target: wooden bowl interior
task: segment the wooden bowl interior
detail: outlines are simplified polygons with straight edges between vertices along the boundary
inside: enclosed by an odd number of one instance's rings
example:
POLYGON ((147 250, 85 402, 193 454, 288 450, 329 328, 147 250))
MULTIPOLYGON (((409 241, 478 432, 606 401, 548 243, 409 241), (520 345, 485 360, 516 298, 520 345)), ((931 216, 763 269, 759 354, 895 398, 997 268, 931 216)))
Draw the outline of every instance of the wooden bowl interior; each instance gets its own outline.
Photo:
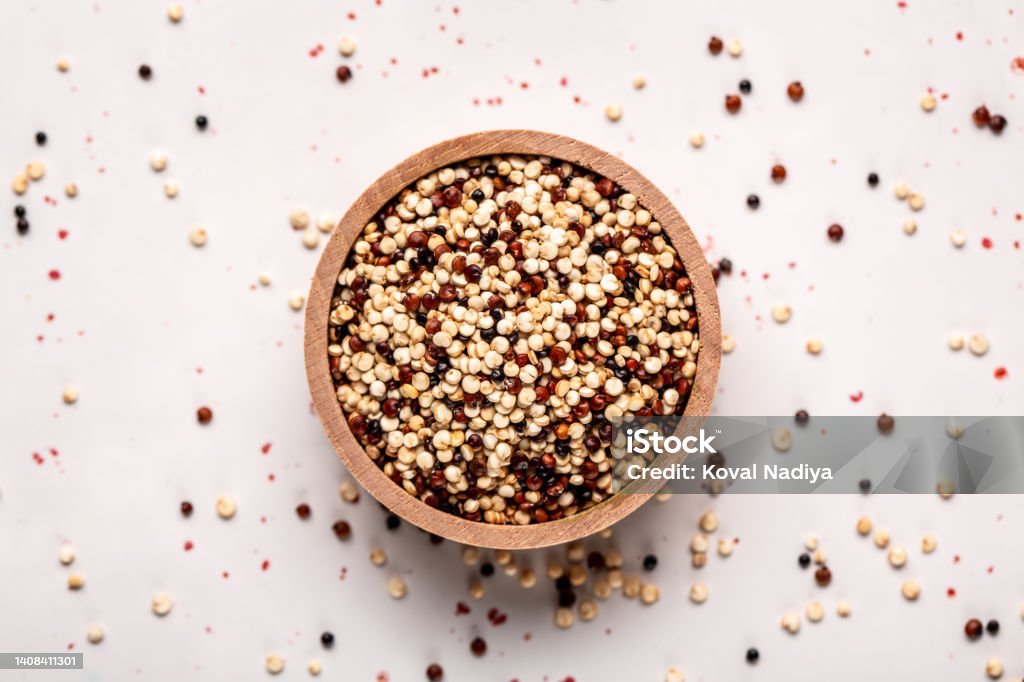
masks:
POLYGON ((647 501, 651 494, 618 494, 584 512, 553 522, 523 526, 477 523, 430 507, 391 481, 368 455, 351 432, 338 402, 328 364, 327 337, 329 312, 336 281, 354 241, 377 212, 404 189, 434 170, 471 158, 497 154, 542 155, 569 162, 611 179, 635 195, 661 224, 681 258, 692 283, 700 330, 700 347, 696 374, 684 416, 708 415, 717 382, 721 352, 721 321, 715 285, 709 266, 691 229, 666 196, 641 174, 617 158, 597 148, 565 136, 526 130, 499 130, 473 134, 445 141, 415 154, 384 174, 355 201, 338 225, 325 248, 312 281, 305 318, 305 357, 307 376, 315 408, 335 450, 356 479, 378 501, 410 523, 447 539, 475 546, 508 549, 536 548, 577 540, 613 525, 647 501))

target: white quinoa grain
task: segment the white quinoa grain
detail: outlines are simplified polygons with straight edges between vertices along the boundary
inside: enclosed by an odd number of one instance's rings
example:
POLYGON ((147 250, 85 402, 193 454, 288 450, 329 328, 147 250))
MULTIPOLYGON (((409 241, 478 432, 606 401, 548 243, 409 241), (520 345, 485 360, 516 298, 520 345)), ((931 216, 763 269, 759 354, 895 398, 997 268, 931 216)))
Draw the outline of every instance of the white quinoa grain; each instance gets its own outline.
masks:
POLYGON ((78 193, 78 188, 76 183, 72 182, 65 183, 64 189, 65 193, 68 198, 73 198, 77 197, 78 193))
POLYGON ((792 444, 792 435, 789 429, 784 427, 779 427, 772 430, 770 438, 772 447, 781 452, 784 452, 789 450, 792 444))
POLYGON ((632 84, 635 89, 639 90, 643 89, 646 85, 647 81, 645 77, 641 75, 638 75, 633 78, 632 84))
POLYGON ((907 184, 901 182, 896 185, 894 191, 896 197, 900 200, 905 200, 909 196, 910 192, 909 188, 907 184))
POLYGON ((812 337, 806 341, 805 347, 807 352, 813 355, 817 355, 821 353, 823 349, 823 341, 817 337, 812 337))
POLYGON ((79 393, 77 388, 73 386, 67 386, 63 389, 62 398, 64 403, 70 405, 76 403, 79 397, 79 393))
POLYGON ((910 207, 913 211, 919 211, 923 209, 925 205, 925 200, 923 195, 915 193, 911 193, 908 199, 908 203, 910 207))
POLYGON ((558 607, 555 612, 555 624, 561 629, 567 629, 573 625, 575 618, 574 614, 571 608, 563 607, 558 607))
POLYGON ((690 547, 691 552, 696 553, 703 553, 707 551, 709 547, 709 538, 704 533, 698 533, 691 538, 690 547))
POLYGON ((807 535, 804 539, 804 547, 809 551, 813 551, 817 549, 818 545, 818 540, 816 536, 812 535, 807 535))
POLYGON ((961 229, 955 229, 950 235, 951 244, 956 248, 963 248, 965 245, 967 240, 967 236, 965 231, 961 229))
POLYGON ((792 308, 789 304, 778 302, 771 307, 771 315, 774 321, 781 324, 788 322, 791 318, 792 314, 792 308))
POLYGON ((99 644, 104 638, 104 632, 101 626, 97 624, 92 624, 87 628, 86 635, 88 641, 93 644, 99 644))
POLYGON ((641 588, 641 580, 635 576, 625 576, 623 579, 622 588, 624 597, 632 599, 635 598, 639 595, 641 588))
POLYGON ((299 292, 293 292, 288 300, 288 304, 291 309, 295 311, 301 311, 305 304, 305 295, 299 292))
POLYGON ((994 657, 987 659, 986 666, 986 673, 990 679, 1000 679, 1004 673, 1004 666, 1001 659, 994 657))
POLYGON ((902 568, 906 563, 908 556, 904 547, 897 545, 893 545, 888 552, 888 559, 890 564, 895 568, 902 568))
POLYGON ((727 50, 729 55, 735 58, 740 56, 743 51, 743 46, 741 41, 737 39, 731 39, 727 44, 727 50))
POLYGON ((921 588, 918 582, 914 580, 906 580, 901 587, 901 594, 909 601, 915 601, 920 595, 921 588))
POLYGON ((954 351, 959 351, 963 349, 965 345, 965 341, 963 335, 958 332, 952 332, 947 338, 947 344, 950 349, 954 351))
POLYGON ((216 512, 220 518, 227 520, 233 518, 237 511, 237 502, 232 496, 221 496, 216 501, 216 512))
POLYGON ((698 569, 702 568, 706 565, 707 561, 707 552, 692 552, 691 564, 693 567, 698 569))
POLYGON ((981 334, 972 334, 968 340, 967 345, 970 352, 976 356, 982 356, 986 354, 989 348, 988 338, 981 334))
POLYGON ((359 501, 360 495, 359 489, 355 482, 351 480, 344 480, 339 486, 339 495, 342 500, 348 503, 355 503, 359 501))
POLYGON ((321 212, 317 218, 316 225, 320 232, 327 234, 331 233, 338 223, 338 217, 332 212, 324 211, 326 212, 321 212))
POLYGON ((149 164, 152 170, 156 172, 161 172, 165 170, 168 164, 168 158, 166 152, 158 149, 151 152, 149 156, 149 164))
POLYGON ((320 234, 315 228, 308 228, 302 231, 302 240, 303 246, 310 250, 317 248, 320 243, 320 234))
POLYGON ((75 559, 75 549, 69 545, 62 545, 59 550, 58 558, 61 564, 66 566, 71 564, 75 559))
POLYGON ((845 601, 841 601, 837 603, 837 613, 840 617, 844 618, 848 617, 851 613, 851 607, 849 603, 845 601))
POLYGON ((401 599, 407 595, 407 586, 404 580, 401 576, 395 575, 390 578, 387 583, 387 591, 390 596, 395 599, 401 599))
POLYGON ((45 165, 40 161, 32 161, 27 165, 26 174, 31 181, 37 181, 43 178, 45 174, 45 165))
POLYGON ((266 656, 265 665, 267 672, 273 675, 277 675, 283 671, 285 666, 285 661, 280 655, 274 654, 266 656))
POLYGON ((722 336, 721 347, 723 353, 728 354, 734 351, 736 346, 736 342, 733 336, 726 334, 722 336))
POLYGON ((291 211, 289 215, 289 222, 292 228, 297 231, 303 230, 309 226, 310 222, 310 217, 308 212, 304 209, 300 208, 296 208, 291 211))
POLYGON ((151 605, 151 609, 154 614, 162 617, 169 614, 173 607, 173 603, 170 597, 164 593, 158 593, 152 598, 151 605))
POLYGON ((385 565, 387 562, 387 553, 381 548, 377 547, 372 549, 370 553, 369 558, 372 564, 379 567, 385 565))
POLYGON ((871 532, 872 528, 872 523, 870 519, 866 516, 861 516, 858 520, 856 527, 857 532, 861 535, 866 536, 871 532))
POLYGON ((66 57, 60 57, 56 62, 56 67, 59 72, 64 73, 68 72, 71 66, 70 60, 66 57))
POLYGON ((721 538, 719 541, 717 546, 719 555, 723 557, 728 557, 734 552, 734 543, 732 539, 726 538, 721 538))
POLYGON ((620 120, 623 112, 621 106, 617 104, 608 104, 605 109, 605 114, 608 119, 613 122, 616 122, 620 120))
POLYGON ((916 234, 918 226, 916 220, 909 217, 904 220, 902 225, 902 229, 905 234, 909 236, 916 234))
POLYGON ((697 131, 691 131, 688 138, 690 144, 693 148, 698 149, 704 146, 705 142, 705 136, 701 132, 697 131))
POLYGON ((351 37, 345 36, 340 39, 338 46, 339 53, 344 57, 349 57, 353 55, 356 50, 356 43, 351 37))
POLYGON ((827 562, 827 555, 823 550, 819 548, 814 551, 812 558, 815 564, 821 566, 825 565, 827 562))
POLYGON ((85 580, 83 575, 79 573, 71 573, 68 577, 67 582, 69 590, 79 590, 83 588, 85 583, 85 580))
POLYGON ((529 589, 535 586, 537 581, 537 577, 535 571, 530 568, 522 568, 519 572, 519 583, 524 588, 529 589))
POLYGON ((171 3, 167 9, 167 15, 171 22, 176 23, 180 22, 184 16, 184 9, 182 5, 178 3, 171 3))
POLYGON ((207 244, 208 234, 205 228, 199 227, 194 227, 189 234, 189 240, 193 246, 200 248, 207 244))
POLYGON ((719 520, 716 513, 712 510, 709 510, 701 515, 698 526, 699 526, 700 530, 706 533, 713 533, 719 528, 719 520))
POLYGON ((685 682, 685 677, 683 671, 673 665, 666 670, 665 682, 685 682))
POLYGON ((168 179, 164 182, 163 189, 164 193, 167 198, 175 198, 179 192, 179 185, 177 181, 173 179, 168 179))
POLYGON ((890 534, 887 530, 881 529, 877 529, 873 537, 874 544, 880 549, 884 549, 888 547, 890 540, 890 534))
POLYGON ((307 666, 307 670, 310 675, 315 677, 319 675, 322 671, 322 665, 318 659, 309 659, 307 666))
POLYGON ((801 623, 799 613, 791 612, 784 615, 781 620, 781 625, 784 630, 791 634, 795 634, 799 631, 801 623))
POLYGON ((650 605, 658 601, 660 597, 660 591, 657 585, 650 583, 646 583, 641 586, 640 593, 640 598, 643 604, 650 605))
POLYGON ((689 599, 696 604, 702 604, 708 599, 708 591, 706 585, 702 582, 697 581, 692 584, 689 590, 689 599))
POLYGON ((18 172, 14 177, 12 181, 12 188, 16 195, 22 195, 26 193, 29 185, 29 180, 27 174, 23 172, 18 172))
POLYGON ((819 602, 813 601, 808 603, 805 610, 808 620, 813 623, 820 622, 824 616, 824 606, 819 602))
POLYGON ((937 100, 934 95, 930 93, 926 93, 920 100, 920 104, 922 108, 925 112, 930 112, 935 109, 937 104, 937 100))
POLYGON ((596 602, 591 599, 582 599, 578 607, 580 621, 587 622, 594 620, 598 614, 599 608, 596 602))
POLYGON ((932 534, 930 533, 923 536, 921 546, 922 552, 926 554, 930 554, 934 552, 937 547, 937 538, 932 534))

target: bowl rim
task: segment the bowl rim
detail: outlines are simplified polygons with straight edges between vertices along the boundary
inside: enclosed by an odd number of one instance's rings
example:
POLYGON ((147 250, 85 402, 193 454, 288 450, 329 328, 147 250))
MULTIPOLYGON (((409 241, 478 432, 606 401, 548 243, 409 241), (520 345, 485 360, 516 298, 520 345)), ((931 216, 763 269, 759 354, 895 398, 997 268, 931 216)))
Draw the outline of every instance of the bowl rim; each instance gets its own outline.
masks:
POLYGON ((393 513, 428 532, 464 544, 497 549, 519 549, 538 548, 577 540, 611 526, 651 499, 652 493, 619 493, 585 511, 556 521, 522 526, 472 521, 432 508, 389 479, 365 451, 350 430, 337 399, 328 364, 327 339, 330 308, 336 281, 354 241, 382 206, 424 176, 447 165, 472 158, 498 154, 539 155, 569 162, 611 179, 637 197, 662 226, 682 260, 692 284, 700 329, 700 349, 696 373, 684 417, 708 416, 717 383, 721 354, 721 320, 716 288, 711 269, 691 228, 666 195, 635 169, 610 153, 570 137, 541 131, 508 129, 478 132, 442 141, 405 159, 377 179, 353 203, 333 231, 321 255, 312 280, 305 311, 304 352, 307 378, 314 406, 336 454, 366 491, 393 513))

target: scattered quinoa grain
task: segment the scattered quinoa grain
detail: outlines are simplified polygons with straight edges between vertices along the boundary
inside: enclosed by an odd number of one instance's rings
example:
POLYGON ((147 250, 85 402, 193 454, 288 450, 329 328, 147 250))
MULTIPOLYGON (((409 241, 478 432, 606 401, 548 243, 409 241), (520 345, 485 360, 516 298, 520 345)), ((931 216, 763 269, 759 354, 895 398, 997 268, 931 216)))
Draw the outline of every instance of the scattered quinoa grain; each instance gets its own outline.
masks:
POLYGON ((689 597, 691 601, 697 604, 702 604, 708 599, 708 591, 706 585, 702 582, 694 582, 689 589, 689 597))
POLYGON ((86 635, 88 641, 93 644, 100 644, 104 638, 104 632, 101 626, 97 624, 92 624, 87 628, 86 635))
POLYGON ((884 435, 891 434, 895 426, 895 419, 889 415, 883 413, 876 419, 876 425, 879 432, 884 435))
POLYGON ((483 656, 487 650, 487 645, 485 640, 477 635, 470 643, 470 649, 473 654, 478 657, 483 656))
POLYGON ((369 557, 372 564, 379 567, 385 565, 387 562, 387 554, 382 548, 376 547, 371 550, 369 557))
POLYGON ((667 669, 665 677, 665 682, 685 682, 685 675, 680 669, 674 666, 672 666, 667 669))
POLYGON ((337 539, 344 541, 351 537, 352 531, 351 525, 346 520, 337 520, 332 525, 332 530, 337 539))
POLYGON ((817 337, 813 337, 808 339, 805 345, 805 348, 808 353, 813 355, 817 355, 821 353, 823 349, 823 341, 817 337))
POLYGON ((359 489, 355 482, 351 480, 345 480, 339 486, 339 495, 342 500, 348 503, 353 504, 358 502, 360 497, 359 489))
POLYGON ((792 442, 792 434, 789 429, 783 427, 779 427, 772 430, 770 437, 771 444, 774 449, 780 452, 786 452, 791 448, 792 442))
POLYGON ((640 593, 640 600, 646 605, 650 605, 658 601, 660 597, 660 591, 657 585, 650 583, 646 583, 641 586, 640 593))
POLYGON ((915 193, 911 193, 908 198, 908 204, 913 211, 919 211, 923 209, 925 205, 925 200, 923 195, 915 193))
POLYGON ((937 100, 934 95, 930 93, 925 93, 927 94, 923 95, 920 101, 920 105, 925 112, 931 112, 936 108, 937 104, 937 100))
POLYGON ((719 541, 717 546, 719 555, 723 557, 728 557, 733 553, 734 547, 734 543, 732 539, 726 538, 721 538, 719 541))
POLYGON ((402 577, 395 575, 388 580, 387 587, 388 594, 394 599, 401 599, 405 597, 407 593, 407 587, 406 583, 402 577))
POLYGON ((322 671, 322 666, 321 662, 317 659, 310 659, 307 664, 307 669, 308 673, 312 676, 319 676, 322 671))
POLYGON ((688 137, 688 141, 693 148, 698 149, 704 146, 705 140, 705 136, 701 132, 697 131, 691 131, 688 137))
POLYGON ((721 344, 722 352, 726 354, 732 353, 735 350, 736 344, 735 338, 732 335, 726 334, 723 335, 721 344))
POLYGON ((608 104, 605 109, 605 115, 607 119, 613 122, 616 122, 620 120, 622 116, 622 107, 617 104, 608 104))
POLYGON ((641 90, 646 86, 647 82, 645 77, 641 75, 638 75, 633 78, 632 84, 634 89, 641 90))
POLYGON ((277 675, 283 671, 285 666, 285 661, 280 655, 272 654, 266 657, 265 665, 267 672, 273 675, 277 675))
POLYGON ((739 112, 742 106, 742 100, 740 96, 735 94, 725 96, 724 105, 727 111, 732 114, 739 112))
POLYGON ((156 172, 161 172, 165 170, 168 164, 168 158, 166 152, 159 150, 153 150, 149 156, 149 163, 152 170, 156 172))
POLYGON ((584 599, 579 604, 578 608, 580 620, 583 622, 588 622, 594 620, 598 614, 599 608, 596 602, 590 599, 584 599))
POLYGON ((352 77, 353 74, 351 69, 347 65, 342 65, 337 67, 336 72, 336 78, 339 82, 344 83, 348 82, 352 77))
POLYGON ((711 54, 716 56, 721 53, 724 46, 723 42, 720 38, 716 36, 712 36, 709 40, 708 45, 708 50, 711 54))
POLYGON ((902 225, 902 229, 905 234, 909 236, 916 234, 918 226, 916 220, 909 217, 904 220, 902 225))
POLYGON ((901 587, 901 594, 909 601, 915 601, 919 597, 921 589, 919 583, 914 580, 906 580, 901 587))
POLYGON ((824 617, 824 606, 819 602, 813 601, 808 603, 805 610, 808 621, 814 623, 820 622, 824 617))
POLYGON ((356 52, 356 43, 351 37, 345 36, 340 39, 338 46, 339 53, 344 57, 350 57, 356 52))
POLYGON ((208 424, 212 421, 213 417, 212 409, 206 406, 200 406, 196 412, 196 416, 198 423, 204 425, 208 424))
POLYGON ((967 236, 965 231, 961 229, 955 229, 950 235, 950 243, 956 248, 963 248, 966 244, 967 240, 967 236))
POLYGON ((570 607, 560 606, 555 611, 555 625, 561 629, 568 629, 574 624, 575 618, 574 612, 570 607))
POLYGON ((781 620, 781 625, 784 630, 790 634, 795 634, 799 632, 800 626, 800 618, 799 614, 791 612, 784 615, 781 620))
POLYGON ((700 530, 706 533, 713 533, 719 528, 719 520, 717 515, 713 510, 709 510, 701 515, 698 523, 700 530))
POLYGON ((220 518, 227 520, 233 518, 237 511, 237 503, 233 497, 229 496, 221 496, 216 501, 216 512, 220 518))
POLYGON ((857 532, 861 535, 864 536, 868 535, 872 529, 872 523, 870 519, 866 516, 861 516, 858 520, 856 527, 857 532))
POLYGON ((198 248, 202 247, 207 243, 208 235, 207 231, 201 227, 194 227, 189 234, 189 239, 192 245, 198 248))
POLYGON ((194 509, 192 503, 188 501, 182 501, 180 504, 180 512, 183 517, 188 518, 192 515, 194 509))
POLYGON ((890 540, 890 533, 884 529, 879 529, 875 531, 873 538, 874 543, 878 548, 883 549, 888 547, 890 540))
POLYGON ((158 593, 151 599, 151 609, 154 614, 161 617, 168 615, 173 607, 173 603, 170 597, 164 593, 158 593))
POLYGON ((288 298, 288 304, 291 309, 295 311, 301 311, 305 304, 305 297, 303 293, 295 292, 288 298))
POLYGON ((26 174, 31 181, 37 181, 43 178, 45 174, 45 165, 40 161, 31 161, 26 168, 26 174))
POLYGON ((929 533, 922 538, 921 548, 923 553, 930 554, 934 552, 937 547, 937 540, 935 536, 929 533))
POLYGON ((308 249, 314 249, 318 247, 320 243, 320 234, 316 229, 308 228, 303 230, 302 239, 303 246, 308 249))
POLYGON ((780 164, 775 164, 771 170, 770 176, 772 180, 776 183, 782 183, 786 179, 787 173, 786 167, 780 164))
POLYGON ((1007 125, 1007 121, 1005 117, 997 114, 990 117, 988 123, 988 127, 994 134, 999 135, 1001 134, 1007 125))
POLYGON ((66 566, 72 564, 75 558, 75 549, 69 545, 62 545, 59 550, 58 558, 61 564, 66 566))
POLYGON ((310 217, 308 212, 304 209, 299 208, 291 211, 289 215, 289 223, 294 230, 298 231, 303 230, 309 226, 310 222, 310 217))
POLYGON ((845 601, 841 601, 837 603, 837 613, 840 617, 844 618, 848 617, 851 613, 851 607, 849 603, 845 601))
POLYGON ((983 356, 988 352, 989 344, 987 337, 981 334, 973 334, 968 338, 967 347, 971 353, 976 356, 983 356))
POLYGON ((901 182, 895 185, 894 192, 897 199, 901 200, 905 200, 909 196, 910 192, 909 186, 905 183, 901 182))
POLYGON ((895 568, 902 568, 906 563, 908 556, 904 547, 897 545, 893 545, 888 552, 888 559, 890 564, 895 568))
POLYGON ((66 183, 64 188, 65 194, 68 198, 74 198, 78 196, 78 187, 76 183, 72 182, 66 183))
POLYGON ((78 389, 73 386, 66 386, 62 392, 62 398, 64 403, 69 405, 74 404, 78 401, 79 395, 78 389))
POLYGON ((801 101, 804 95, 804 88, 800 81, 792 81, 787 88, 787 94, 791 101, 796 102, 801 101))
POLYGON ((182 5, 178 3, 171 3, 167 9, 167 15, 171 22, 176 23, 180 22, 184 16, 184 9, 182 5))
POLYGON ((991 619, 986 624, 985 628, 987 633, 994 636, 998 634, 1000 630, 1000 625, 998 621, 999 620, 991 619))
POLYGON ((822 566, 816 570, 814 575, 816 583, 821 587, 826 587, 831 583, 832 577, 832 573, 827 566, 822 566))
POLYGON ((733 39, 728 42, 727 47, 727 51, 729 55, 735 58, 740 57, 743 51, 743 46, 741 41, 737 39, 733 39))
POLYGON ((71 64, 70 60, 66 57, 60 57, 56 62, 56 67, 59 72, 64 73, 68 72, 70 70, 71 64))
POLYGON ((778 323, 783 324, 791 320, 793 309, 788 303, 778 302, 772 305, 771 314, 773 320, 778 323))
POLYGON ((164 182, 163 189, 164 193, 167 198, 176 198, 180 190, 178 182, 173 179, 168 179, 164 182))
POLYGON ((79 590, 83 588, 85 583, 85 580, 83 575, 79 573, 71 573, 68 577, 67 582, 69 590, 79 590))

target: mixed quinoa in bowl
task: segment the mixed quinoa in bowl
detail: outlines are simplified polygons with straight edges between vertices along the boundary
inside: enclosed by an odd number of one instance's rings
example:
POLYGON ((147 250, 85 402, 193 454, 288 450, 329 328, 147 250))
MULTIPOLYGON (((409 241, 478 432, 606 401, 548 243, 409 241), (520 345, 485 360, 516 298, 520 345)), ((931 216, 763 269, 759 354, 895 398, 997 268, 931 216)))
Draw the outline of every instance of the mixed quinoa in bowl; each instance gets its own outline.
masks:
POLYGON ((561 519, 595 506, 618 492, 622 452, 612 446, 616 420, 683 414, 694 383, 700 346, 697 312, 690 278, 656 216, 615 182, 576 165, 543 156, 501 155, 470 159, 434 170, 388 202, 354 239, 333 291, 328 326, 328 362, 338 401, 352 435, 390 479, 429 506, 475 522, 524 525, 561 519))

